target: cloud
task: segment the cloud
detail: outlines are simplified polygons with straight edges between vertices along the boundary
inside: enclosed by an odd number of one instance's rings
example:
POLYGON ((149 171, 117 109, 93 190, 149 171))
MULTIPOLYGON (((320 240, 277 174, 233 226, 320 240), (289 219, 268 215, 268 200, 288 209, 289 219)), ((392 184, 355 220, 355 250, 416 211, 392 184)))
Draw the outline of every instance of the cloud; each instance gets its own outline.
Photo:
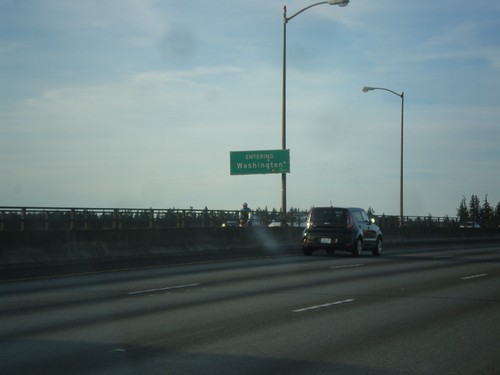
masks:
POLYGON ((176 28, 171 28, 161 42, 161 49, 166 59, 174 59, 182 61, 191 60, 195 57, 197 50, 197 41, 191 30, 183 27, 174 27, 176 28))
MULTIPOLYGON (((170 2, 147 0, 67 1, 45 0, 4 3, 8 32, 0 36, 1 72, 6 83, 1 92, 2 125, 0 135, 1 176, 0 199, 10 204, 36 204, 116 205, 236 208, 246 199, 254 207, 279 207, 281 199, 280 176, 229 176, 229 151, 281 148, 282 54, 282 2, 170 2)), ((498 202, 498 179, 490 171, 500 169, 497 149, 500 88, 497 5, 491 2, 441 1, 431 5, 388 0, 381 3, 357 0, 345 8, 318 6, 290 22, 287 55, 287 146, 291 148, 292 172, 289 176, 289 206, 307 208, 314 204, 333 202, 374 207, 377 212, 397 213, 399 209, 399 131, 400 99, 385 92, 362 94, 361 87, 371 85, 405 92, 405 171, 408 213, 452 214, 462 195, 490 193, 491 204, 498 202)), ((288 3, 290 14, 311 3, 303 0, 288 3)))

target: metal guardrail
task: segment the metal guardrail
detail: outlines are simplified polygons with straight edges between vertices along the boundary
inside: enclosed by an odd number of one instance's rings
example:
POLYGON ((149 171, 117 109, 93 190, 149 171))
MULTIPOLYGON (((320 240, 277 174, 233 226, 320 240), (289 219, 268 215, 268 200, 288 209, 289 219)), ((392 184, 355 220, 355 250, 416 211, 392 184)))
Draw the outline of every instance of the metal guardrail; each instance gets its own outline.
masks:
MULTIPOLYGON (((439 227, 456 228, 460 227, 459 221, 457 219, 446 217, 422 216, 403 216, 403 222, 402 226, 407 227, 428 227, 435 228, 439 227)), ((387 228, 400 227, 400 216, 390 215, 382 215, 380 216, 376 216, 376 223, 382 228, 386 227, 387 228)))
MULTIPOLYGON (((3 206, 0 210, 0 231, 81 230, 107 230, 136 229, 221 227, 226 222, 232 219, 237 221, 239 210, 233 210, 185 209, 167 209, 107 208, 75 208, 53 207, 25 207, 3 206)), ((266 226, 275 219, 274 213, 263 210, 255 210, 253 214, 253 226, 266 226)), ((297 215, 289 214, 289 222, 296 227, 299 221, 297 215)))
MULTIPOLYGON (((183 209, 168 209, 108 208, 75 208, 53 207, 28 207, 0 206, 0 231, 94 230, 104 230, 176 228, 199 228, 220 227, 228 220, 237 218, 238 210, 183 209)), ((407 227, 445 227, 456 228, 460 225, 457 220, 447 217, 433 217, 405 216, 403 225, 407 227)), ((279 213, 265 210, 254 210, 254 226, 266 226, 274 220, 279 213)), ((376 223, 382 228, 394 228, 400 226, 398 215, 375 215, 376 223)), ((288 214, 288 221, 290 226, 303 226, 306 212, 294 212, 288 214)))
POLYGON ((221 226, 225 219, 235 214, 235 211, 216 210, 174 209, 153 209, 117 208, 72 208, 50 207, 0 207, 0 231, 58 230, 81 230, 138 229, 200 227, 210 227, 221 226))

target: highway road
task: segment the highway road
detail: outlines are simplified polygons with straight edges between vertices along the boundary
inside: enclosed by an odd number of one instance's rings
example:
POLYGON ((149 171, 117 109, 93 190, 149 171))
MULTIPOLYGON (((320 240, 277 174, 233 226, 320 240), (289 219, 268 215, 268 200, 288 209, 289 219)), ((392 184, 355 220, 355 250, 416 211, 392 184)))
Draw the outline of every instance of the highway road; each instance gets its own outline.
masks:
POLYGON ((372 257, 370 253, 356 259, 340 252, 334 256, 318 253, 309 258, 298 254, 260 255, 243 259, 200 261, 189 263, 18 279, 0 282, 0 374, 361 374, 500 374, 500 244, 496 244, 431 246, 386 249, 383 257, 372 257))

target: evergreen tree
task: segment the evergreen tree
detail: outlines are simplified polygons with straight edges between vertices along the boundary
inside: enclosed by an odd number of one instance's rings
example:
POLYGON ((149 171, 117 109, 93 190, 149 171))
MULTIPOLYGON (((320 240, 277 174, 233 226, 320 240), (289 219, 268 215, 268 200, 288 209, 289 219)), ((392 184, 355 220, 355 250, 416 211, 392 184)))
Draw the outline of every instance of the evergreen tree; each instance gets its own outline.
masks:
POLYGON ((485 196, 484 202, 481 208, 481 218, 482 224, 486 224, 491 221, 491 220, 493 217, 493 210, 489 203, 487 199, 487 193, 485 196))
POLYGON ((458 209, 457 208, 457 213, 458 221, 461 223, 465 223, 469 218, 469 212, 468 210, 465 196, 463 196, 462 200, 458 209))
POLYGON ((480 201, 477 195, 473 194, 471 197, 469 205, 469 219, 475 222, 480 222, 480 201))

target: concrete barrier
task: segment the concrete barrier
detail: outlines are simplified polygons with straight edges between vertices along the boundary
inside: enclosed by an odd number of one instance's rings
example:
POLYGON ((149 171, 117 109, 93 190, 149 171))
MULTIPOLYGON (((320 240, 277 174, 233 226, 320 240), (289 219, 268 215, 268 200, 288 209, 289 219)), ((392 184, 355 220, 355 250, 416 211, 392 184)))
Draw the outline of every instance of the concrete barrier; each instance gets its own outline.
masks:
MULTIPOLYGON (((173 255, 202 255, 216 252, 220 255, 226 253, 228 257, 235 252, 255 249, 262 252, 276 253, 285 248, 297 248, 297 254, 301 254, 301 240, 302 228, 278 228, 256 227, 252 228, 202 228, 123 230, 42 231, 0 231, 0 269, 7 269, 48 265, 74 264, 80 262, 97 262, 158 257, 167 257, 173 255)), ((394 246, 431 243, 489 241, 500 241, 500 230, 433 228, 395 228, 383 230, 385 246, 394 246)))
POLYGON ((383 229, 384 241, 387 244, 392 244, 400 246, 404 245, 434 243, 440 243, 444 242, 449 243, 457 242, 460 243, 464 242, 468 243, 490 241, 500 241, 500 229, 488 228, 482 229, 460 228, 452 228, 440 227, 436 228, 428 227, 410 227, 406 228, 393 228, 383 229))
POLYGON ((298 228, 274 228, 257 227, 253 228, 202 228, 122 230, 54 231, 0 232, 0 268, 26 266, 41 264, 60 264, 66 262, 104 261, 145 257, 153 257, 173 255, 242 250, 247 249, 276 249, 286 246, 299 246, 302 230, 298 228))

